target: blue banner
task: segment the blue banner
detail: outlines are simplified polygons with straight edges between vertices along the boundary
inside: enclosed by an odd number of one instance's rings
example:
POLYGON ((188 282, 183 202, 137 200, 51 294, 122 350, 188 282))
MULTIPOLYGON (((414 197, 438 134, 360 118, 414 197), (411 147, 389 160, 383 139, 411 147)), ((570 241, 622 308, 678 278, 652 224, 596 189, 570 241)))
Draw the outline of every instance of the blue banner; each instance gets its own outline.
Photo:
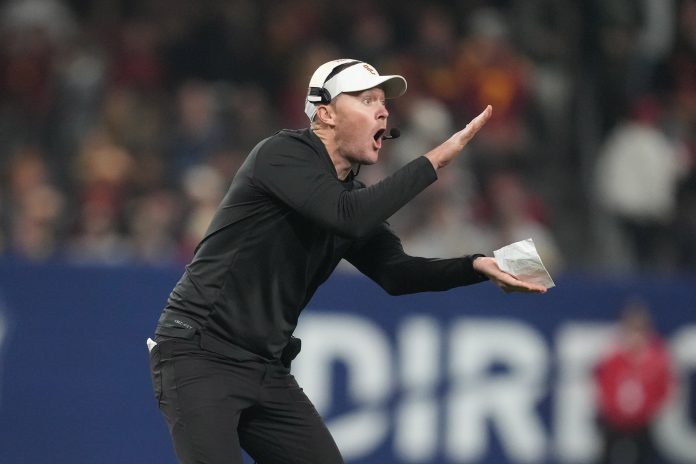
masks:
MULTIPOLYGON (((320 289, 301 318, 297 333, 303 340, 303 351, 292 367, 295 375, 326 420, 348 462, 359 464, 412 463, 591 463, 600 445, 595 423, 591 369, 611 341, 618 310, 627 297, 640 296, 650 305, 657 327, 671 348, 679 384, 655 428, 656 446, 665 462, 696 462, 696 286, 693 278, 616 280, 576 276, 557 279, 557 287, 545 295, 504 294, 489 283, 444 292, 392 297, 362 276, 338 272, 320 289)), ((97 268, 7 263, 0 265, 0 463, 94 463, 107 464, 176 462, 165 424, 157 409, 150 385, 146 344, 165 301, 181 270, 141 268, 97 268)))

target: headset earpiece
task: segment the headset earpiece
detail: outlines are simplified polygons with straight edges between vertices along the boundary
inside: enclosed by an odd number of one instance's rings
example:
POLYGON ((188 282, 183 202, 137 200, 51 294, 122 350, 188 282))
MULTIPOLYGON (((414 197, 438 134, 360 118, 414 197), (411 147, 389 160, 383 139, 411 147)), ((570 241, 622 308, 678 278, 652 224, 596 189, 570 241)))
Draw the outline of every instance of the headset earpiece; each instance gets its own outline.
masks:
POLYGON ((322 87, 310 87, 309 90, 307 100, 315 104, 329 104, 333 97, 329 91, 323 86, 337 74, 347 68, 362 62, 353 60, 351 61, 345 62, 333 68, 323 81, 322 87))
POLYGON ((332 98, 328 90, 322 87, 310 87, 307 100, 313 103, 318 104, 328 104, 331 102, 332 98))
MULTIPOLYGON (((337 74, 348 67, 361 63, 360 61, 343 59, 341 60, 336 60, 326 63, 318 68, 313 75, 309 85, 305 108, 305 114, 313 121, 317 109, 316 106, 329 104, 334 96, 326 88, 326 84, 337 74)), ((334 92, 338 94, 342 91, 334 85, 334 92)))

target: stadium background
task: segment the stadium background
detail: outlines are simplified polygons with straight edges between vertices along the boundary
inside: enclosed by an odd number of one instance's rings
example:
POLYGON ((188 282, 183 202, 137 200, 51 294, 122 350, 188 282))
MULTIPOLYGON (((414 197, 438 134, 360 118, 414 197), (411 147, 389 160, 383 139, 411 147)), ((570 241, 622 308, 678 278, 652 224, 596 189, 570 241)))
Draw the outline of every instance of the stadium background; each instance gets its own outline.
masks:
MULTIPOLYGON (((362 383, 340 348, 324 371, 311 371, 309 348, 296 366, 325 391, 315 391, 331 421, 365 409, 387 424, 372 444, 354 437, 352 462, 588 462, 594 447, 590 430, 580 452, 559 442, 567 416, 559 416, 553 402, 563 389, 556 379, 565 358, 557 351, 570 323, 587 324, 599 335, 615 319, 623 298, 640 295, 652 306, 656 323, 677 351, 682 389, 665 428, 680 423, 682 432, 660 442, 668 462, 695 462, 693 378, 693 333, 696 250, 696 0, 521 0, 428 2, 216 1, 16 0, 0 7, 0 462, 172 462, 170 446, 149 392, 144 345, 165 299, 238 165, 255 142, 280 128, 307 126, 302 110, 307 81, 316 65, 334 57, 359 57, 386 73, 402 73, 410 83, 407 95, 391 103, 390 124, 401 128, 402 137, 385 145, 379 165, 363 169, 360 177, 372 183, 448 136, 490 102, 496 115, 465 153, 429 190, 390 220, 411 253, 440 257, 491 249, 532 236, 559 286, 544 298, 503 297, 490 288, 463 289, 444 294, 389 299, 345 266, 312 303, 303 332, 308 340, 322 340, 311 330, 325 317, 354 317, 369 335, 355 335, 357 344, 388 347, 384 369, 394 372, 394 384, 362 383), (451 366, 461 347, 449 339, 451 327, 483 321, 505 328, 513 320, 540 337, 543 353, 522 367, 541 374, 540 394, 533 403, 545 431, 519 450, 506 441, 500 418, 485 416, 485 441, 463 446, 447 416, 449 398, 473 381, 451 366), (434 326, 435 359, 443 365, 427 380, 410 380, 399 333, 425 317, 423 340, 434 326), (422 399, 435 419, 437 438, 421 437, 420 450, 403 451, 408 422, 398 413, 411 395, 422 399), (317 384, 322 375, 333 383, 317 384)), ((504 353, 480 375, 520 382, 504 353)))

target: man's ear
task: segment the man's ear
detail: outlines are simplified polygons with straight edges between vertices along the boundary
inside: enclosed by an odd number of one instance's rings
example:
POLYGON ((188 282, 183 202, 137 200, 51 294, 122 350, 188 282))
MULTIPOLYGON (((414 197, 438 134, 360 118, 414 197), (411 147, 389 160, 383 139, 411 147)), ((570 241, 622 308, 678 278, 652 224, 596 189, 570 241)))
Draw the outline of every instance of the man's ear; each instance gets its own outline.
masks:
POLYGON ((331 126, 335 126, 335 113, 334 108, 330 105, 321 105, 317 107, 316 120, 326 125, 331 126))

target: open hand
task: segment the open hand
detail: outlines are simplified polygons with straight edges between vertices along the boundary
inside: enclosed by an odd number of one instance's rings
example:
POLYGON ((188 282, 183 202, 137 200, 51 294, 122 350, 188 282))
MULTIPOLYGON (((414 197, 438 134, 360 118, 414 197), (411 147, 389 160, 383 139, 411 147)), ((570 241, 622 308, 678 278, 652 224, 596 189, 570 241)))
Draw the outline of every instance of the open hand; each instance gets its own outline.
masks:
POLYGON ((501 270, 498 266, 494 258, 488 257, 481 257, 474 260, 473 265, 474 269, 478 272, 485 275, 506 293, 514 292, 537 293, 546 293, 547 289, 541 285, 523 281, 518 279, 514 276, 501 270))
POLYGON ((431 162, 436 170, 447 165, 458 156, 467 144, 486 123, 491 118, 492 112, 492 108, 489 104, 483 112, 469 122, 464 129, 454 134, 446 141, 425 155, 431 162))

